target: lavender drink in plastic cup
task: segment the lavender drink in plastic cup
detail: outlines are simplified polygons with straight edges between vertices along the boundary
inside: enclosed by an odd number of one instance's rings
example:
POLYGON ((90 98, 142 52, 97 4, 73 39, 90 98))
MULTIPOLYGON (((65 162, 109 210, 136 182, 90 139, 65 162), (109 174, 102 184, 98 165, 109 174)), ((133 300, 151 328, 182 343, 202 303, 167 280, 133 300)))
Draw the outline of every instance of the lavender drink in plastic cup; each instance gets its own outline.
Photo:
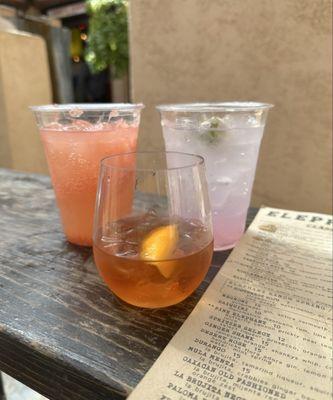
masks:
POLYGON ((161 105, 156 108, 160 111, 164 138, 167 151, 185 151, 204 156, 206 166, 210 200, 212 209, 214 234, 214 250, 225 250, 234 247, 244 233, 247 213, 250 203, 252 190, 259 150, 268 112, 272 105, 263 103, 251 102, 227 102, 225 103, 196 103, 161 105))

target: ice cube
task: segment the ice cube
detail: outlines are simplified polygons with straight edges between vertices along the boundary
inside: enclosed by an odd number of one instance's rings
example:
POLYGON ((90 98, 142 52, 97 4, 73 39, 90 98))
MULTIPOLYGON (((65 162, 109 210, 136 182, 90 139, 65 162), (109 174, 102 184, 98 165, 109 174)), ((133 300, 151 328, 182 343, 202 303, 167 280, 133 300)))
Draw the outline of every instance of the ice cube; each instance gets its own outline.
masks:
POLYGON ((133 247, 130 247, 132 248, 126 246, 126 247, 121 248, 116 254, 118 257, 122 257, 131 258, 137 255, 137 249, 133 247))
POLYGON ((84 111, 81 109, 77 107, 74 108, 69 111, 69 115, 74 118, 78 118, 79 117, 83 114, 84 111))
POLYGON ((52 123, 47 124, 44 129, 49 130, 55 130, 60 131, 64 129, 64 126, 60 123, 56 122, 52 122, 52 123))
POLYGON ((73 122, 67 125, 63 126, 63 130, 72 131, 72 130, 77 131, 86 131, 93 130, 93 124, 85 120, 77 120, 73 121, 70 122, 73 122))
MULTIPOLYGON (((156 212, 155 208, 149 208, 147 212, 147 216, 151 217, 155 217, 157 216, 157 212, 156 212)), ((157 207, 159 206, 157 205, 156 205, 157 207)))
POLYGON ((242 128, 253 127, 257 127, 261 126, 261 114, 251 113, 230 113, 225 115, 224 115, 220 123, 221 128, 227 129, 242 128))
POLYGON ((216 179, 217 184, 218 183, 226 186, 230 185, 233 181, 230 177, 223 176, 216 179))
POLYGON ((213 117, 206 119, 200 123, 200 129, 205 131, 208 130, 222 130, 226 127, 223 124, 223 118, 217 117, 213 117))
POLYGON ((119 112, 117 110, 113 110, 109 113, 109 117, 108 120, 110 121, 112 118, 117 117, 119 116, 119 112))
POLYGON ((177 117, 176 117, 173 127, 176 129, 185 129, 183 130, 193 129, 197 128, 197 121, 192 118, 179 116, 177 117))
POLYGON ((231 129, 237 127, 239 123, 240 115, 227 114, 225 115, 224 115, 222 119, 221 124, 225 129, 231 129))

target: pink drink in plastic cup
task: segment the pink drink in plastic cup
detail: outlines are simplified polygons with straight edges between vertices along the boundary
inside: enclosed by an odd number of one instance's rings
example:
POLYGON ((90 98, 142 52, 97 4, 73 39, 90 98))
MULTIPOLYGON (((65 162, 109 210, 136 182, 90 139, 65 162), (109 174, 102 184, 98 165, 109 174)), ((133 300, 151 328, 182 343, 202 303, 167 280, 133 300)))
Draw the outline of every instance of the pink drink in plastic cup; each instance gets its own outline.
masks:
MULTIPOLYGON (((142 105, 128 104, 81 104, 33 107, 41 134, 52 182, 54 188, 63 226, 67 239, 72 243, 87 246, 92 246, 92 235, 94 211, 100 160, 111 155, 136 151, 138 129, 142 105)), ((132 197, 131 198, 132 187, 124 182, 123 198, 122 207, 125 213, 131 205, 132 197)))

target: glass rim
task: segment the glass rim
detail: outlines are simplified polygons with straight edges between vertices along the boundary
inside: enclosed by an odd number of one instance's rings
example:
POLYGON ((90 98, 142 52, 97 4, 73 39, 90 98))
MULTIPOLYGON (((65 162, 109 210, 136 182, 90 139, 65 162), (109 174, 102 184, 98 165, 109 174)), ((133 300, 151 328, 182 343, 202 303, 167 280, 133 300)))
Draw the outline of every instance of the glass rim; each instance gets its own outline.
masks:
POLYGON ((70 103, 66 104, 52 104, 32 106, 28 107, 34 112, 41 112, 45 113, 54 112, 65 112, 76 111, 76 110, 85 112, 86 111, 97 111, 95 112, 104 111, 131 111, 142 110, 146 106, 142 103, 70 103))
POLYGON ((224 111, 229 112, 248 111, 265 110, 274 107, 274 105, 269 103, 256 102, 252 101, 232 101, 228 102, 205 102, 183 103, 165 104, 157 105, 156 107, 158 111, 175 112, 219 112, 224 111))
POLYGON ((167 171, 185 169, 205 165, 205 162, 203 157, 199 155, 191 153, 180 152, 172 151, 134 151, 136 152, 120 153, 114 154, 103 158, 100 162, 100 167, 110 168, 119 170, 130 171, 147 171, 145 172, 167 171), (133 155, 153 155, 162 154, 166 155, 171 154, 188 157, 194 160, 190 163, 176 167, 165 167, 159 168, 147 167, 143 168, 133 167, 125 167, 117 165, 107 165, 106 163, 111 160, 121 157, 133 155))

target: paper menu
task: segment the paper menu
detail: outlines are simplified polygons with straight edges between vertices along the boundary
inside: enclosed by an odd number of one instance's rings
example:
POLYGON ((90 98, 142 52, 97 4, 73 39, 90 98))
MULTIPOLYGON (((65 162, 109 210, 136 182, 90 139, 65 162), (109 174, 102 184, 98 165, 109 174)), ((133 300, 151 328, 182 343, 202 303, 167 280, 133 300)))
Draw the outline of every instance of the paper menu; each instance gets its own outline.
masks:
POLYGON ((262 208, 240 242, 233 251, 193 311, 140 383, 129 396, 129 400, 175 400, 264 399, 323 400, 332 398, 332 219, 329 215, 298 212, 267 208, 262 208))

